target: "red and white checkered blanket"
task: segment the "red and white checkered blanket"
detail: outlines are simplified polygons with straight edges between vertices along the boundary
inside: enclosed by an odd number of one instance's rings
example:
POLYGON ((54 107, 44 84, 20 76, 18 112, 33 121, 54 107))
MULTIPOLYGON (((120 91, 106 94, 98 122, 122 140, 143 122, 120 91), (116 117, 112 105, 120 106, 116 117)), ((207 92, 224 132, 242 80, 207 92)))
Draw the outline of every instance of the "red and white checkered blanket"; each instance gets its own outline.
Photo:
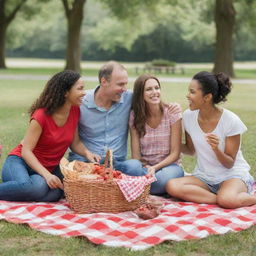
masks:
POLYGON ((233 210, 223 209, 215 205, 199 204, 184 202, 176 202, 170 199, 166 199, 158 197, 150 197, 154 200, 158 200, 164 204, 158 217, 150 220, 140 220, 134 212, 127 212, 116 214, 99 213, 91 214, 76 214, 68 208, 68 204, 63 200, 57 203, 21 203, 0 201, 0 218, 10 222, 27 224, 32 228, 49 234, 67 237, 76 236, 83 236, 88 238, 91 242, 108 246, 118 247, 122 246, 136 250, 142 250, 167 240, 173 240, 177 241, 207 237, 212 234, 223 234, 229 232, 235 232, 246 229, 256 224, 256 206, 246 207, 233 210))

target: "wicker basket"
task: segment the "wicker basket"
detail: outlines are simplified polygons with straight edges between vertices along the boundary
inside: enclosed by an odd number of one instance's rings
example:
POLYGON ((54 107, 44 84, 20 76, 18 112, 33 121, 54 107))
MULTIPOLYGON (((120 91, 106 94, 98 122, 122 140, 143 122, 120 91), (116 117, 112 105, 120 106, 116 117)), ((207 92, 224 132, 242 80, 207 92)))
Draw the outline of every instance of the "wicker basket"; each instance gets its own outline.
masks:
MULTIPOLYGON (((145 186, 143 193, 136 199, 130 202, 127 201, 124 196, 119 187, 113 178, 113 175, 111 171, 110 179, 105 181, 89 180, 71 180, 64 178, 64 190, 66 198, 69 204, 71 209, 78 213, 108 212, 115 213, 127 211, 134 210, 144 203, 149 194, 150 185, 145 186)), ((113 169, 112 151, 110 149, 107 153, 105 161, 105 166, 109 166, 112 171, 113 169)))

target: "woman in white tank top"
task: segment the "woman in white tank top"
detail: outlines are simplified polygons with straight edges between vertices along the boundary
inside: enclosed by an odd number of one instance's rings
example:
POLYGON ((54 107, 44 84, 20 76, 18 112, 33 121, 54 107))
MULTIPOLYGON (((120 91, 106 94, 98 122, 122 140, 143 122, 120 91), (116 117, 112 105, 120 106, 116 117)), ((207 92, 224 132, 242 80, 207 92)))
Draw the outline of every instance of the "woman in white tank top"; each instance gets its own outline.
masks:
POLYGON ((256 204, 256 197, 249 194, 252 190, 253 178, 249 173, 250 167, 243 157, 240 147, 241 143, 241 136, 247 129, 246 127, 237 115, 226 109, 220 108, 216 105, 222 101, 226 101, 226 97, 231 90, 231 83, 229 77, 222 73, 215 75, 203 70, 194 76, 189 86, 189 91, 187 96, 189 103, 189 109, 184 112, 183 116, 183 120, 186 142, 182 146, 182 152, 186 154, 196 155, 197 159, 197 164, 192 175, 182 178, 176 179, 169 181, 166 188, 168 193, 173 196, 184 200, 199 203, 218 204, 225 208, 236 208, 256 204))

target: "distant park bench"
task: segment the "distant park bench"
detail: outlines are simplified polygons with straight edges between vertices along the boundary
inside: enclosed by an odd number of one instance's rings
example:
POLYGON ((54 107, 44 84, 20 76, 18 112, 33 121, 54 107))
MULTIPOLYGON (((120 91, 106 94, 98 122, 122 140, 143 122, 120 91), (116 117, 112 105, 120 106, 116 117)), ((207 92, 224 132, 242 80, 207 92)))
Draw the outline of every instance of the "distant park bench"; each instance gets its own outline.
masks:
POLYGON ((136 66, 135 69, 136 74, 145 73, 163 74, 177 74, 177 73, 181 74, 185 74, 185 70, 184 67, 180 66, 173 66, 175 67, 167 66, 150 66, 140 67, 136 66))

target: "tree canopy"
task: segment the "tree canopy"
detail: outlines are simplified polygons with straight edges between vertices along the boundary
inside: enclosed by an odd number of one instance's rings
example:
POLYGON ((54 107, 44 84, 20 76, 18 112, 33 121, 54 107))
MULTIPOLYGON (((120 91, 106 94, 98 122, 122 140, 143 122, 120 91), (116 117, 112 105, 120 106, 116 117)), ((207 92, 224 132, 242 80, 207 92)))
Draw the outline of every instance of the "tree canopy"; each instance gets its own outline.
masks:
MULTIPOLYGON (((112 59, 134 61, 141 61, 165 57, 171 60, 183 62, 199 61, 213 61, 213 54, 215 46, 215 36, 216 30, 214 22, 214 1, 206 0, 195 1, 191 0, 161 0, 157 1, 149 0, 142 1, 138 0, 121 1, 111 0, 88 0, 84 9, 84 18, 81 28, 82 32, 81 49, 83 59, 99 60, 112 59)), ((29 20, 24 12, 20 12, 10 26, 7 35, 7 47, 9 56, 61 57, 65 56, 67 33, 65 14, 60 1, 48 1, 36 16, 29 20)), ((245 1, 235 0, 234 4, 236 11, 236 23, 234 29, 234 59, 239 60, 256 59, 255 44, 255 1, 249 0, 245 1)))

